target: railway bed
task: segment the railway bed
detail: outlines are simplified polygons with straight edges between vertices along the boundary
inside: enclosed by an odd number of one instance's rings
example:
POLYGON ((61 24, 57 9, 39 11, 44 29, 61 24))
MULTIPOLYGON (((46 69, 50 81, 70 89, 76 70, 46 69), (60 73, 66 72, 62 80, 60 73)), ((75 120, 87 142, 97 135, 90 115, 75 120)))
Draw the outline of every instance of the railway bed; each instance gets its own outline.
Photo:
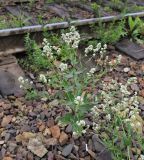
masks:
POLYGON ((51 1, 46 7, 43 12, 44 15, 48 10, 50 13, 47 18, 45 24, 39 24, 37 15, 34 9, 41 10, 44 6, 42 1, 36 0, 36 6, 32 3, 28 5, 28 0, 13 0, 8 1, 0 0, 0 5, 3 9, 4 14, 9 13, 18 18, 21 13, 18 11, 23 10, 23 18, 27 18, 27 23, 19 27, 11 26, 11 28, 7 27, 0 30, 0 160, 84 160, 143 160, 144 154, 144 141, 143 137, 144 133, 144 45, 138 44, 136 40, 132 40, 129 35, 122 38, 116 43, 107 45, 98 43, 97 34, 90 29, 94 25, 101 23, 107 26, 113 22, 117 23, 124 19, 140 17, 143 21, 144 13, 143 9, 144 3, 142 0, 128 0, 127 3, 134 9, 142 9, 137 12, 130 13, 132 10, 122 15, 121 9, 125 3, 121 1, 121 8, 114 6, 107 0, 103 0, 103 5, 99 1, 92 1, 93 6, 74 1, 51 1), (63 39, 53 44, 45 44, 46 48, 57 49, 52 51, 55 60, 50 61, 50 65, 44 65, 47 59, 48 63, 52 56, 46 57, 44 53, 43 40, 43 33, 46 32, 55 34, 63 31, 69 33, 70 26, 75 26, 77 34, 82 34, 78 48, 74 48, 67 44, 63 39), (94 48, 99 44, 104 52, 100 53, 99 48, 95 55, 91 49, 89 56, 86 54, 89 48, 85 50, 87 46, 94 48), (32 38, 36 41, 36 50, 34 49, 30 55, 28 48, 32 38), (23 41, 28 32, 30 36, 29 44, 23 41), (98 18, 97 6, 103 14, 98 18), (60 51, 60 55, 56 52, 58 48, 65 52, 60 51), (63 119, 66 123, 62 125, 63 119), (55 21, 48 21, 52 18, 55 21), (74 59, 71 58, 74 52, 74 59), (80 15, 76 13, 82 11, 80 15), (44 64, 38 63, 40 60, 44 64), (119 105, 124 107, 119 109, 119 105), (136 8, 132 7, 135 3, 136 8), (26 7, 30 6, 32 10, 26 7), (66 7, 69 12, 65 11, 66 7), (95 47, 95 43, 88 42, 97 42, 95 47), (52 16, 56 16, 55 20, 52 16), (35 59, 38 55, 39 59, 35 59), (94 2, 97 2, 98 7, 94 2), (28 15, 33 13, 33 16, 28 15), (75 14, 72 14, 75 10, 75 14))

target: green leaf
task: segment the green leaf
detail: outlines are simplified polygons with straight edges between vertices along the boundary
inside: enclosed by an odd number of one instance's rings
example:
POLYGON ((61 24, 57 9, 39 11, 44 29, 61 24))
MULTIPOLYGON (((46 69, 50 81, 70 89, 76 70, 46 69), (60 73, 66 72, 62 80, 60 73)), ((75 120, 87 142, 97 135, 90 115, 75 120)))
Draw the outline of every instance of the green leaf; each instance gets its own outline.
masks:
POLYGON ((133 17, 129 17, 128 22, 131 33, 132 32, 135 26, 135 24, 132 18, 133 17))
POLYGON ((72 93, 73 92, 66 92, 65 96, 67 100, 67 101, 72 102, 73 102, 75 97, 74 96, 72 93))
POLYGON ((87 103, 87 104, 80 105, 79 108, 79 112, 80 114, 84 114, 90 110, 94 105, 94 104, 87 103))
POLYGON ((80 70, 82 71, 75 71, 75 73, 71 72, 71 73, 66 75, 66 79, 67 77, 69 79, 74 77, 74 73, 75 75, 79 75, 81 74, 86 70, 80 70))
POLYGON ((60 118, 59 119, 60 122, 64 124, 68 124, 72 122, 73 121, 73 117, 72 113, 67 113, 67 114, 60 118))

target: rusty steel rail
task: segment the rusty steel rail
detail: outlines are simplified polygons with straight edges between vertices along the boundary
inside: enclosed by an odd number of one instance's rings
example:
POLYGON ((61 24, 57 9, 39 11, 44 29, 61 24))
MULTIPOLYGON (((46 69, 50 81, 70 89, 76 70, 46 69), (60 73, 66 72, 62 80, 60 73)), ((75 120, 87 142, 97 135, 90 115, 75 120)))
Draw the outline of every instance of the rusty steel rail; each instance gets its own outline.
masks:
POLYGON ((36 41, 39 45, 42 41, 43 39, 43 33, 44 29, 47 29, 48 31, 53 30, 55 30, 67 28, 69 27, 69 24, 66 22, 61 22, 63 23, 58 23, 48 24, 44 26, 40 25, 32 26, 28 26, 20 28, 15 28, 0 30, 0 56, 5 56, 17 53, 23 52, 25 51, 24 42, 24 37, 26 34, 27 33, 31 33, 31 37, 36 40, 36 41))
POLYGON ((121 20, 122 18, 126 18, 130 16, 133 17, 144 17, 144 12, 139 12, 135 13, 130 13, 125 15, 111 16, 96 18, 87 19, 71 21, 72 22, 65 22, 48 24, 43 26, 44 25, 27 26, 19 28, 15 28, 7 29, 0 30, 0 56, 4 56, 16 53, 24 52, 25 51, 24 44, 24 37, 26 33, 31 33, 31 35, 39 44, 42 42, 43 38, 43 32, 46 28, 47 31, 55 31, 57 30, 69 28, 72 25, 79 27, 83 27, 88 26, 92 24, 95 24, 99 22, 109 22, 117 20, 121 20))

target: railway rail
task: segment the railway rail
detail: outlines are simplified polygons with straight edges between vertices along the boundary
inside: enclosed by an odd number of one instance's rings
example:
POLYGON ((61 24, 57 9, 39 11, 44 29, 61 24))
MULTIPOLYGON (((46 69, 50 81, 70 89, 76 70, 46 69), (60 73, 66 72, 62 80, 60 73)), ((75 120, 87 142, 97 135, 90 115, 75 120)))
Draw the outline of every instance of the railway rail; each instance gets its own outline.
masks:
MULTIPOLYGON (((72 25, 76 26, 81 29, 88 28, 90 25, 95 24, 99 22, 105 22, 109 23, 109 22, 117 20, 121 20, 122 18, 126 18, 130 16, 133 17, 144 17, 144 10, 139 12, 123 14, 111 15, 109 15, 93 18, 73 19, 71 20, 67 18, 68 16, 64 18, 62 22, 50 23, 44 25, 40 24, 31 23, 30 26, 17 27, 5 29, 1 29, 0 32, 0 56, 4 56, 9 55, 16 53, 20 53, 25 51, 24 44, 24 37, 26 33, 31 33, 32 38, 36 40, 39 44, 41 44, 43 35, 42 35, 44 28, 48 31, 54 31, 68 28, 72 25)), ((16 9, 14 8, 23 3, 25 3, 24 4, 28 2, 27 0, 21 1, 17 0, 9 1, 5 7, 5 9, 7 9, 15 16, 19 16, 19 13, 17 7, 16 9), (10 8, 10 7, 15 7, 11 9, 10 8), (13 5, 9 5, 13 3, 13 5)), ((61 2, 60 1, 56 1, 56 4, 54 3, 50 4, 51 8, 46 9, 48 10, 52 10, 53 8, 55 13, 60 16, 60 14, 61 13, 63 13, 61 16, 64 17, 63 15, 67 15, 66 14, 61 11, 64 7, 56 5, 58 4, 61 2)), ((68 4, 69 5, 73 7, 76 6, 93 14, 94 11, 88 6, 77 3, 73 3, 67 2, 68 4)), ((134 2, 137 4, 143 6, 143 4, 141 1, 137 1, 140 3, 134 2)), ((0 3, 3 4, 6 2, 2 0, 0 3)), ((129 2, 134 3, 133 0, 129 2)), ((28 13, 24 15, 28 16, 28 13)), ((107 3, 109 2, 104 2, 107 3)))

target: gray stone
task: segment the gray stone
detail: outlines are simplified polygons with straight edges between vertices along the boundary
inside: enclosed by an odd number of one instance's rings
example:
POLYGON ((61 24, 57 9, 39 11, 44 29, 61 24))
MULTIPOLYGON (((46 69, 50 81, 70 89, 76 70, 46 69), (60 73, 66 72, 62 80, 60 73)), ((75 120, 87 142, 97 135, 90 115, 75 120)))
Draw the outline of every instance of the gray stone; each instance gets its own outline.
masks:
POLYGON ((0 59, 0 68, 1 70, 5 70, 11 73, 17 77, 18 78, 20 76, 24 76, 24 72, 23 71, 20 67, 17 62, 17 60, 15 56, 10 55, 8 56, 4 56, 6 57, 1 56, 0 59))
POLYGON ((100 153, 100 155, 95 159, 100 160, 112 160, 112 156, 110 152, 108 150, 104 150, 104 151, 100 153))
POLYGON ((1 148, 0 154, 0 158, 3 159, 3 157, 4 157, 6 153, 6 149, 5 148, 1 148))
POLYGON ((27 157, 28 151, 26 150, 27 149, 21 146, 18 146, 17 149, 17 154, 19 154, 23 157, 27 157))
POLYGON ((120 51, 133 58, 137 60, 144 59, 144 47, 140 46, 140 45, 133 42, 127 39, 125 39, 121 41, 116 44, 116 48, 120 51))
POLYGON ((10 133, 6 133, 5 136, 5 140, 6 142, 9 141, 10 137, 11 139, 11 134, 10 133))
POLYGON ((8 146, 9 146, 8 150, 11 152, 14 152, 17 146, 17 144, 13 142, 8 142, 8 146))
POLYGON ((93 135, 92 137, 92 141, 94 146, 95 151, 100 152, 106 149, 105 148, 105 147, 101 141, 98 137, 97 135, 93 135))
POLYGON ((62 151, 62 155, 66 157, 69 155, 70 155, 71 152, 73 148, 73 144, 68 144, 70 145, 66 145, 62 151))
POLYGON ((15 95, 23 95, 24 93, 22 89, 20 89, 19 85, 20 87, 20 85, 16 77, 12 74, 11 73, 4 70, 0 70, 0 93, 2 96, 6 96, 14 94, 15 95))
POLYGON ((72 125, 69 124, 66 128, 65 132, 67 133, 71 133, 72 131, 72 125))
POLYGON ((48 5, 45 7, 49 10, 50 10, 55 13, 59 16, 63 18, 70 18, 70 16, 67 12, 67 10, 64 6, 56 5, 58 4, 54 4, 52 5, 48 5))

